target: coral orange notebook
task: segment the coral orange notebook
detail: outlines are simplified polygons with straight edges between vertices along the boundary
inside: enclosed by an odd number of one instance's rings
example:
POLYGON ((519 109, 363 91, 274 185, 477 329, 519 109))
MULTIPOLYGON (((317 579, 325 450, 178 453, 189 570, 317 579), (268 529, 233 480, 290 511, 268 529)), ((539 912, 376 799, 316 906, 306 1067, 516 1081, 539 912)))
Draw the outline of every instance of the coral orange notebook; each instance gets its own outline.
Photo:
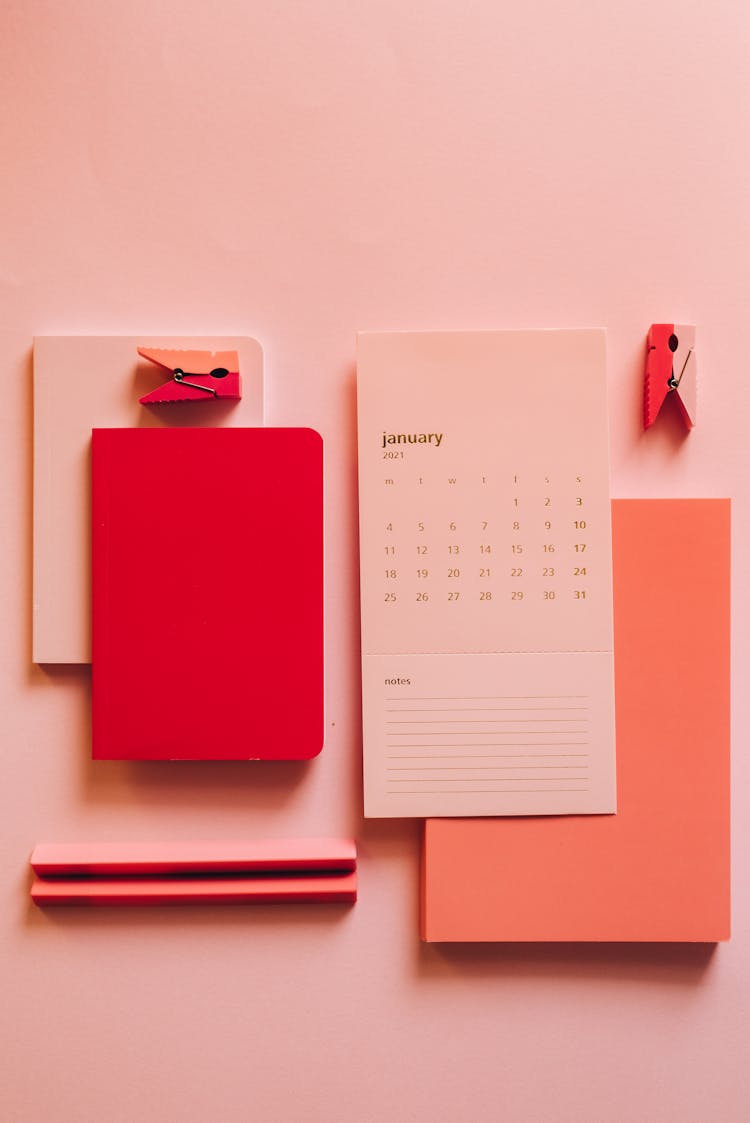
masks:
POLYGON ((618 810, 617 816, 427 820, 424 833, 422 937, 428 941, 716 941, 730 938, 729 788, 730 500, 619 500, 613 502, 615 652, 618 810))
POLYGON ((92 445, 93 559, 93 755, 95 759, 308 759, 321 751, 323 736, 323 661, 322 438, 310 429, 94 429, 92 445))

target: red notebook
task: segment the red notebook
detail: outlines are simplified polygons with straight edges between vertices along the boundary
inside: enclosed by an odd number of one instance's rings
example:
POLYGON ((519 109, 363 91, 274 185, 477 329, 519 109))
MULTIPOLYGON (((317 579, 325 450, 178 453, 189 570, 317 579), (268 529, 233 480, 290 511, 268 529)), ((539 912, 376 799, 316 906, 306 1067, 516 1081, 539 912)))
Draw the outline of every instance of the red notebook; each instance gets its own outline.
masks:
POLYGON ((310 429, 143 429, 94 429, 92 441, 93 571, 92 698, 94 759, 305 760, 321 751, 323 738, 323 493, 321 437, 310 429))
POLYGON ((615 500, 613 508, 615 654, 618 810, 616 815, 493 819, 432 819, 424 825, 422 937, 428 941, 718 941, 730 938, 729 768, 730 505, 728 500, 615 500))

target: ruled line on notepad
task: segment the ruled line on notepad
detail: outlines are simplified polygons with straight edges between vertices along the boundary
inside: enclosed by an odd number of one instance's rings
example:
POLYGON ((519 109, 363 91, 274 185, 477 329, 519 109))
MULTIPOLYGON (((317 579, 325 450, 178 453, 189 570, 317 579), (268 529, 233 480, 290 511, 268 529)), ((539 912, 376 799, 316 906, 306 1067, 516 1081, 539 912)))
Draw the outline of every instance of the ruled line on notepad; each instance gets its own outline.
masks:
MULTIPOLYGON (((565 768, 571 772, 581 772, 589 767, 587 765, 485 765, 479 766, 469 765, 464 768, 457 766, 451 766, 447 768, 438 765, 425 768, 386 768, 387 772, 461 772, 465 773, 484 772, 537 772, 541 770, 548 772, 562 772, 565 768)), ((538 776, 500 776, 496 779, 510 779, 515 780, 538 779, 538 776)), ((448 776, 442 780, 436 775, 429 778, 434 779, 440 784, 451 784, 457 778, 448 776)), ((545 779, 588 779, 588 776, 546 776, 545 779)), ((411 779, 394 779, 388 779, 389 784, 409 784, 411 779)), ((475 782, 472 777, 467 775, 466 779, 476 783, 483 778, 478 775, 475 782)), ((427 780, 419 780, 413 776, 414 783, 427 783, 427 780)))
POLYGON ((504 766, 476 766, 472 765, 452 766, 429 765, 425 766, 387 766, 387 772, 400 771, 420 772, 425 771, 459 771, 463 772, 480 771, 514 771, 551 770, 576 770, 587 769, 589 765, 577 764, 575 765, 526 765, 504 766))
MULTIPOLYGON (((466 757, 542 757, 588 757, 587 752, 446 752, 443 756, 462 760, 466 757)), ((476 748, 481 749, 497 748, 502 749, 513 749, 522 747, 508 740, 504 745, 490 746, 483 742, 479 745, 424 745, 424 741, 419 745, 387 745, 391 749, 457 749, 461 748, 472 749, 476 748)), ((589 741, 523 741, 523 747, 532 749, 543 748, 548 748, 560 749, 568 747, 579 749, 587 745, 589 741)), ((415 760, 432 756, 431 752, 422 752, 413 755, 415 760)), ((397 758, 398 754, 390 753, 387 758, 397 758)))
MULTIPOLYGON (((583 747, 589 745, 589 741, 581 742, 568 742, 556 741, 554 742, 532 742, 516 743, 512 742, 494 743, 443 743, 431 745, 423 743, 419 744, 410 743, 406 744, 391 744, 388 748, 419 748, 428 749, 432 748, 439 749, 450 747, 474 748, 495 747, 509 748, 528 747, 536 748, 547 747, 583 747)), ((466 755, 473 756, 485 756, 506 755, 523 756, 532 754, 453 754, 462 757, 466 755)), ((542 756, 565 755, 590 755, 588 754, 569 754, 535 754, 542 756)))
POLYGON ((386 697, 386 702, 405 701, 498 701, 529 700, 552 700, 556 699, 571 700, 577 700, 589 699, 589 695, 548 695, 522 695, 500 696, 436 696, 426 697, 407 695, 402 695, 394 697, 386 697))
MULTIPOLYGON (((519 757, 444 757, 422 756, 424 757, 386 757, 387 760, 519 760, 519 757)), ((511 767, 508 765, 434 765, 446 772, 452 768, 460 768, 461 772, 474 767, 478 772, 484 768, 502 768, 511 767)), ((519 765, 513 767, 524 768, 588 768, 588 765, 519 765)), ((579 757, 588 757, 587 752, 577 752, 571 757, 565 752, 559 752, 559 758, 569 760, 579 757)), ((423 769, 416 765, 403 765, 402 772, 422 772, 423 769)), ((388 772, 395 772, 396 765, 387 765, 388 772)), ((531 758, 533 759, 550 760, 550 754, 546 756, 531 758)))
POLYGON ((386 794, 393 795, 420 795, 439 794, 443 795, 460 794, 488 794, 495 793, 520 794, 547 793, 590 792, 590 787, 576 788, 542 788, 511 789, 507 788, 483 789, 462 789, 454 788, 449 790, 441 789, 408 789, 391 790, 386 794))
POLYGON ((520 707, 483 707, 454 707, 430 708, 402 707, 384 710, 388 713, 404 712, 415 713, 482 712, 588 712, 590 707, 584 706, 575 707, 571 706, 554 706, 534 707, 530 706, 520 707))
MULTIPOLYGON (((415 731, 408 731, 402 730, 384 733, 387 738, 397 736, 424 737, 426 736, 469 735, 479 736, 484 735, 515 735, 519 733, 526 735, 553 735, 557 734, 561 736, 570 735, 589 735, 589 729, 564 730, 551 730, 537 731, 528 729, 524 730, 499 731, 495 730, 469 731, 461 730, 451 730, 443 732, 433 730, 415 731)), ((414 742, 412 747, 421 747, 427 743, 414 742)), ((503 745, 513 746, 513 742, 504 742, 503 745)), ((485 743, 473 742, 480 748, 485 743)), ((549 744, 546 742, 534 742, 540 745, 549 744)), ((553 744, 564 744, 569 742, 554 742, 553 744)), ((588 740, 582 744, 589 744, 588 740)))
POLYGON ((512 719, 423 719, 419 720, 413 719, 388 719, 385 724, 389 725, 418 724, 422 725, 431 724, 508 724, 533 723, 537 724, 564 723, 574 723, 588 720, 584 718, 568 719, 534 719, 514 718, 512 719))

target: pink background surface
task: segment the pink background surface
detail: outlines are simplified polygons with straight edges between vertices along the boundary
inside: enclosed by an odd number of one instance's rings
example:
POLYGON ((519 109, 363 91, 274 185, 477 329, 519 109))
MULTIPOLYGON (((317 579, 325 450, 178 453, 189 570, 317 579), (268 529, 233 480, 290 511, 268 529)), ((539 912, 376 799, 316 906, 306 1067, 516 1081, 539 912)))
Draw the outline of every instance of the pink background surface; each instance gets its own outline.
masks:
POLYGON ((745 751, 748 728, 748 380, 744 324, 750 296, 749 10, 740 0, 722 0, 695 13, 675 0, 516 5, 450 0, 321 0, 317 3, 5 0, 0 17, 0 316, 3 404, 0 414, 0 696, 2 769, 3 1117, 16 1121, 287 1120, 740 1121, 748 1111, 750 768, 745 751), (731 495, 735 501, 734 937, 714 952, 698 947, 423 947, 417 940, 418 827, 409 823, 362 823, 361 800, 353 357, 355 330, 592 326, 608 328, 614 495, 731 495), (44 672, 30 665, 31 338, 34 333, 254 334, 265 348, 267 423, 316 426, 327 444, 327 746, 312 765, 132 765, 89 761, 89 680, 80 670, 44 672), (40 914, 28 904, 28 856, 36 841, 355 833, 361 844, 361 898, 353 910, 322 907, 40 914), (698 324, 699 426, 684 442, 675 417, 643 437, 638 421, 644 337, 654 319, 698 324))

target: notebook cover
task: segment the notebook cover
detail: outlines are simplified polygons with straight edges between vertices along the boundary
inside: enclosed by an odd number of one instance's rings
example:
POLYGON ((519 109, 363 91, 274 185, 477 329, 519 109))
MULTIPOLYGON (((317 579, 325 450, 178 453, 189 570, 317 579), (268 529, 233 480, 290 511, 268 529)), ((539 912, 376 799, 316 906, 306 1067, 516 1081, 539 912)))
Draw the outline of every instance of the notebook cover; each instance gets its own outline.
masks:
POLYGON ((94 429, 92 442, 93 498, 93 755, 95 759, 308 759, 321 751, 323 736, 323 697, 322 440, 310 429, 206 429, 94 429))
POLYGON ((39 843, 31 855, 31 867, 39 877, 58 877, 68 875, 90 876, 203 873, 224 873, 321 870, 352 870, 356 868, 356 846, 353 840, 336 838, 292 839, 269 838, 258 840, 235 840, 78 843, 39 843))
POLYGON ((317 874, 283 878, 273 877, 153 878, 133 879, 129 878, 48 880, 38 878, 32 883, 31 899, 39 906, 83 905, 88 906, 128 906, 197 904, 352 903, 357 899, 357 872, 345 872, 338 874, 317 874))
POLYGON ((618 500, 613 502, 616 710, 618 773, 617 816, 489 820, 426 820, 422 872, 422 938, 428 941, 682 941, 713 942, 730 938, 729 767, 730 691, 730 500, 618 500))
POLYGON ((93 427, 245 427, 263 424, 262 350, 254 338, 222 336, 182 337, 136 336, 42 336, 34 339, 33 661, 37 663, 87 663, 91 662, 90 483, 90 440, 93 427), (195 402, 145 407, 138 398, 164 381, 158 367, 137 355, 137 346, 198 349, 213 351, 237 350, 240 362, 243 398, 239 401, 195 402))

